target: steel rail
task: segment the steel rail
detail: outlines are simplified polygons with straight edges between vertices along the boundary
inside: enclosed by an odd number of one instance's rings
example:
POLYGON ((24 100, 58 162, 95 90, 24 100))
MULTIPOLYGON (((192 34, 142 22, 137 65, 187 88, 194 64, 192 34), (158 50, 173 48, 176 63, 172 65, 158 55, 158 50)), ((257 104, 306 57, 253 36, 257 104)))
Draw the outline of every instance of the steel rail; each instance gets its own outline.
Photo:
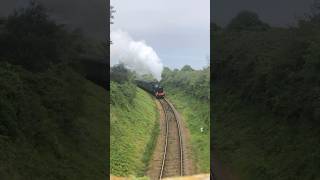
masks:
POLYGON ((165 115, 166 125, 166 134, 164 150, 162 162, 160 173, 159 178, 161 180, 162 178, 164 168, 165 164, 166 155, 167 151, 168 135, 168 127, 167 114, 166 110, 162 101, 160 99, 159 101, 161 105, 165 115))
POLYGON ((165 99, 161 100, 159 100, 163 109, 165 114, 166 124, 166 138, 165 142, 164 151, 162 162, 162 166, 161 167, 159 179, 161 180, 162 178, 165 165, 166 156, 168 143, 169 125, 168 119, 167 116, 167 110, 164 104, 164 102, 167 104, 167 108, 168 106, 171 110, 174 116, 175 121, 177 125, 179 140, 180 158, 180 176, 183 176, 183 147, 182 138, 181 127, 177 117, 176 113, 170 103, 165 99))

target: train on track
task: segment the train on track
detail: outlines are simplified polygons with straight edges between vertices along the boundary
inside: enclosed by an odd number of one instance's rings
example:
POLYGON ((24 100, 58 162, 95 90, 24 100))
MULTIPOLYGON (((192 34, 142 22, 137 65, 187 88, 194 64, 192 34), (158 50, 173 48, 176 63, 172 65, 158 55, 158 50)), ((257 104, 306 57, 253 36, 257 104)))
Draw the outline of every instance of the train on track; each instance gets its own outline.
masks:
POLYGON ((138 86, 143 89, 155 96, 158 99, 163 99, 165 96, 165 92, 162 86, 157 82, 152 82, 140 80, 137 80, 135 81, 138 86))

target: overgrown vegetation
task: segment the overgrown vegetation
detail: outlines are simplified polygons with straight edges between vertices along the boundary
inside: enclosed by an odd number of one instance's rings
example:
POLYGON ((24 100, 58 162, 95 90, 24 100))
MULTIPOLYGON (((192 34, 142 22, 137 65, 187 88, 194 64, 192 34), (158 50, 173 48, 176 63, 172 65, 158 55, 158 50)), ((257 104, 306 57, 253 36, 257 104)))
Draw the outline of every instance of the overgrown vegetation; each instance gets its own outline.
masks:
POLYGON ((148 93, 139 88, 133 83, 134 73, 125 68, 123 64, 112 66, 111 70, 110 105, 111 110, 110 147, 110 156, 111 174, 118 176, 127 176, 132 175, 140 177, 144 175, 153 152, 159 131, 158 113, 154 101, 148 93))
POLYGON ((95 52, 86 50, 88 41, 80 33, 67 31, 65 27, 53 22, 46 13, 46 9, 39 4, 33 3, 26 9, 17 11, 12 15, 0 21, 0 31, 0 175, 2 179, 71 179, 102 179, 107 178, 108 165, 106 148, 107 144, 106 140, 107 128, 106 117, 108 117, 108 110, 105 102, 106 94, 105 90, 93 84, 84 78, 79 72, 73 68, 83 54, 99 55, 95 52))
POLYGON ((214 148, 221 160, 230 166, 244 180, 265 179, 284 180, 303 179, 308 180, 320 178, 319 169, 320 155, 319 144, 320 138, 319 134, 320 106, 319 100, 320 94, 320 22, 317 15, 313 15, 308 18, 299 21, 296 27, 281 28, 271 27, 260 21, 257 15, 245 16, 241 13, 224 29, 214 24, 211 39, 213 59, 213 105, 214 123, 212 137, 214 141, 214 148))
POLYGON ((191 135, 191 143, 193 150, 195 163, 196 163, 198 172, 209 172, 210 166, 210 113, 209 109, 210 83, 209 85, 210 77, 210 71, 209 67, 205 68, 202 70, 193 70, 189 65, 185 65, 181 70, 170 70, 169 68, 165 68, 162 74, 162 80, 161 82, 165 89, 167 96, 181 114, 186 122, 187 126, 190 131, 191 135), (203 132, 200 131, 203 129, 203 132))

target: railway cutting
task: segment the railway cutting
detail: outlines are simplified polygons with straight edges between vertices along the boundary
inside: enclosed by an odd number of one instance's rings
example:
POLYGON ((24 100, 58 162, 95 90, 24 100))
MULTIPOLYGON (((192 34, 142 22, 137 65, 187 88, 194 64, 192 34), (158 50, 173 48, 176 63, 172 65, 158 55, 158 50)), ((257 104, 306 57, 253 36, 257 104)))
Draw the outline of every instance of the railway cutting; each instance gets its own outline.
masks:
POLYGON ((146 173, 151 179, 162 179, 168 177, 191 175, 194 173, 194 167, 192 161, 192 148, 188 142, 190 137, 189 132, 177 111, 175 109, 173 105, 165 98, 166 94, 162 86, 160 86, 159 82, 150 82, 146 81, 136 80, 137 85, 148 92, 156 98, 157 107, 159 111, 160 117, 160 132, 157 141, 157 143, 146 173))

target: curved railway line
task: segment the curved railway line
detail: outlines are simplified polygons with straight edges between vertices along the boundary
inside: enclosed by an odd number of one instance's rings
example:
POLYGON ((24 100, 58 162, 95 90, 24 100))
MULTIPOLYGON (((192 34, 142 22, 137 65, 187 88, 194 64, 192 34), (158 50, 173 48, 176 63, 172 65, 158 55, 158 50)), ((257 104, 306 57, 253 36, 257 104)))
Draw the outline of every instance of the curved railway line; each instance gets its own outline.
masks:
POLYGON ((163 152, 162 162, 159 176, 159 180, 165 177, 179 176, 183 176, 184 174, 184 166, 183 162, 184 162, 182 138, 181 129, 180 123, 174 111, 169 102, 165 99, 159 99, 165 115, 166 133, 165 138, 165 142, 163 152))

